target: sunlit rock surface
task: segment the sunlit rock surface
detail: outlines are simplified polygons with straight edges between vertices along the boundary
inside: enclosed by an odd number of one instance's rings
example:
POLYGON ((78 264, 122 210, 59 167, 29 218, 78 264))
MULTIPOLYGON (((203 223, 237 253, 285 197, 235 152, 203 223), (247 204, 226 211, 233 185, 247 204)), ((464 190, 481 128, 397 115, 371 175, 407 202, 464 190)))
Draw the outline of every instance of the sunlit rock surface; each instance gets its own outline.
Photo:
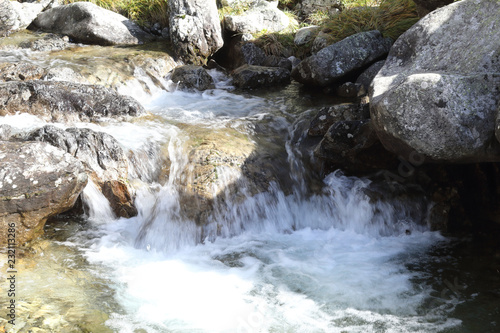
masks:
POLYGON ((43 232, 43 227, 48 217, 58 214, 72 208, 78 196, 83 189, 87 182, 87 176, 84 171, 83 165, 75 158, 61 150, 48 144, 28 142, 24 143, 0 141, 0 209, 0 246, 6 246, 9 224, 14 222, 16 233, 16 243, 20 245, 33 239, 43 232))

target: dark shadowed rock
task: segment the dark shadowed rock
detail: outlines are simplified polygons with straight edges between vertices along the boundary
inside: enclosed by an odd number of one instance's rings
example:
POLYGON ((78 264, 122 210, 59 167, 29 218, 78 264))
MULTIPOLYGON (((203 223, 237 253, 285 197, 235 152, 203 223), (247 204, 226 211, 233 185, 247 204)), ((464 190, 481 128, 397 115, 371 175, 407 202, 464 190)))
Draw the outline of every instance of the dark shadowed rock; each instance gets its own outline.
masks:
POLYGON ((136 24, 122 15, 113 12, 100 7, 90 2, 78 2, 56 7, 43 12, 34 20, 33 25, 37 28, 47 32, 51 32, 63 34, 68 36, 77 42, 89 44, 105 45, 138 44, 152 39, 152 36, 145 32, 136 24))
POLYGON ((385 147, 392 152, 406 156, 413 150, 432 160, 455 162, 500 161, 499 143, 495 138, 495 127, 500 99, 500 27, 497 23, 500 16, 500 2, 493 0, 464 0, 436 10, 422 19, 398 39, 384 65, 375 78, 370 89, 371 115, 377 133, 385 147))
POLYGON ((324 136, 332 125, 338 122, 343 121, 365 120, 369 118, 369 109, 367 104, 344 103, 320 109, 318 113, 311 121, 308 132, 308 136, 324 136))
POLYGON ((359 97, 365 95, 367 91, 363 85, 359 83, 347 82, 346 82, 336 87, 335 88, 335 94, 340 97, 351 98, 359 97))
POLYGON ((392 43, 389 39, 383 38, 379 31, 370 31, 356 34, 346 38, 339 42, 324 48, 316 54, 305 59, 296 67, 292 70, 292 78, 299 82, 309 85, 316 86, 326 86, 335 82, 357 70, 358 70, 384 56, 389 52, 392 43))
POLYGON ((136 101, 130 97, 120 95, 113 90, 104 87, 65 82, 29 81, 24 82, 11 81, 11 82, 0 83, 0 116, 11 115, 20 112, 24 112, 36 115, 47 121, 69 122, 74 121, 97 121, 103 117, 112 117, 120 119, 132 116, 138 116, 145 113, 144 108, 136 101))
POLYGON ((232 72, 233 83, 236 87, 243 88, 254 88, 286 84, 290 82, 290 73, 287 69, 278 67, 271 67, 257 66, 245 65, 238 68, 232 72))
POLYGON ((207 58, 212 55, 223 46, 224 42, 222 36, 221 27, 216 4, 216 1, 206 0, 172 0, 168 2, 170 15, 169 20, 170 37, 178 57, 185 62, 195 64, 201 64, 205 63, 207 58))
POLYGON ((368 68, 357 78, 356 83, 361 84, 367 93, 371 83, 377 74, 383 66, 385 62, 385 60, 380 60, 382 61, 378 61, 373 64, 368 68))
POLYGON ((189 90, 194 89, 201 91, 215 88, 214 82, 212 78, 204 68, 200 66, 192 65, 184 65, 174 69, 172 74, 171 79, 174 83, 178 83, 178 87, 183 90, 185 89, 189 90))
POLYGON ((417 6, 417 10, 420 16, 423 16, 432 11, 440 7, 441 7, 445 6, 454 2, 456 0, 414 0, 414 1, 417 6))
POLYGON ((61 213, 73 207, 74 203, 88 181, 82 163, 62 150, 45 143, 37 142, 14 142, 0 141, 0 203, 0 247, 7 245, 8 223, 15 223, 16 233, 16 244, 22 244, 31 240, 43 233, 43 227, 48 217, 61 213))
POLYGON ((257 65, 258 66, 262 65, 266 57, 266 55, 262 49, 257 46, 253 43, 249 42, 250 43, 244 43, 241 47, 241 53, 243 60, 243 64, 253 65, 257 65))
POLYGON ((396 156, 388 152, 383 148, 369 119, 364 120, 346 121, 341 121, 336 123, 329 128, 323 139, 314 151, 315 155, 328 163, 330 169, 342 168, 354 171, 364 172, 375 169, 390 168, 395 164, 396 156))
POLYGON ((26 135, 26 140, 46 142, 67 152, 75 157, 82 162, 91 179, 96 183, 110 203, 116 215, 122 217, 130 217, 137 215, 129 188, 126 182, 128 178, 128 164, 126 156, 122 148, 116 140, 111 135, 101 132, 96 132, 92 130, 83 128, 70 128, 66 130, 50 125, 47 125, 26 135))

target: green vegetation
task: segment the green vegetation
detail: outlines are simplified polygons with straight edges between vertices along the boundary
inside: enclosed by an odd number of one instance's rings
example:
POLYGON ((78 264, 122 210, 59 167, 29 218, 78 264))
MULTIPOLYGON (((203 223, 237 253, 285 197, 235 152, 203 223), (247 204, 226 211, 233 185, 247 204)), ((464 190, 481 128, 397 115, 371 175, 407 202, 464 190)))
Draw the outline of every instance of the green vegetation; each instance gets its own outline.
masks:
MULTIPOLYGON (((379 30, 385 37, 389 37, 395 40, 403 33, 419 20, 415 3, 411 0, 345 0, 343 4, 343 9, 340 13, 331 15, 325 11, 319 11, 315 13, 307 18, 307 23, 320 26, 322 31, 328 39, 330 44, 337 42, 353 34, 365 31, 375 30, 379 30)), ((293 41, 295 33, 299 26, 295 26, 285 31, 277 33, 267 33, 264 31, 255 35, 254 43, 265 51, 267 55, 282 56, 288 56, 292 54, 299 58, 303 58, 311 54, 312 42, 302 46, 296 46, 293 41)), ((300 27, 308 25, 306 23, 302 23, 300 27)))
MULTIPOLYGON (((168 27, 168 5, 167 0, 91 0, 83 0, 84 1, 91 2, 101 7, 121 14, 135 21, 142 26, 147 26, 151 24, 158 23, 163 27, 168 27)), ((81 1, 81 0, 65 0, 65 4, 81 1)))
MULTIPOLYGON (((340 13, 327 20, 322 26, 322 31, 327 33, 333 38, 333 42, 339 41, 353 34, 364 31, 379 30, 385 37, 389 37, 395 40, 403 33, 419 20, 416 10, 416 6, 412 0, 381 0, 378 6, 358 6, 348 7, 340 13)), ((353 5, 351 2, 347 4, 353 5)))

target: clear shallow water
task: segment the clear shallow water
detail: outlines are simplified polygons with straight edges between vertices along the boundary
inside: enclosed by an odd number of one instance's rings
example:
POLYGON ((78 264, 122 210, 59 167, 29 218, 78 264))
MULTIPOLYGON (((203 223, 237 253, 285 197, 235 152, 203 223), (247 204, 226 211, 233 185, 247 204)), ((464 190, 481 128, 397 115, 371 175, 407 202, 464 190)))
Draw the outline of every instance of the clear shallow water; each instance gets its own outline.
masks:
MULTIPOLYGON (((110 123, 105 125, 73 124, 111 133, 127 149, 136 151, 155 144, 168 144, 173 165, 166 183, 137 187, 138 218, 114 220, 104 199, 89 185, 85 191, 86 202, 91 204, 88 218, 82 221, 58 220, 47 226, 46 236, 23 261, 19 269, 23 272, 19 300, 20 332, 36 327, 43 331, 74 332, 414 332, 494 332, 497 324, 499 283, 493 271, 487 287, 479 277, 485 269, 461 265, 464 255, 454 249, 462 247, 437 233, 426 231, 425 216, 426 206, 420 201, 372 201, 365 191, 370 185, 370 180, 346 177, 339 172, 323 178, 320 190, 306 191, 299 179, 307 171, 291 138, 301 136, 298 114, 317 103, 296 95, 295 87, 274 95, 270 92, 258 97, 231 93, 228 82, 221 80, 218 89, 202 93, 168 92, 158 91, 153 95, 137 94, 137 98, 152 112, 150 116, 127 123, 110 123), (286 162, 296 174, 286 191, 274 183, 267 191, 254 196, 244 195, 244 200, 225 200, 204 228, 179 215, 179 171, 185 164, 183 143, 197 131, 229 128, 239 130, 258 146, 267 140, 277 141, 282 147, 286 162)), ((0 117, 0 123, 9 123, 19 131, 43 125, 29 115, 0 117)), ((133 95, 138 91, 124 88, 122 92, 133 95)), ((231 171, 220 169, 221 178, 231 171)))

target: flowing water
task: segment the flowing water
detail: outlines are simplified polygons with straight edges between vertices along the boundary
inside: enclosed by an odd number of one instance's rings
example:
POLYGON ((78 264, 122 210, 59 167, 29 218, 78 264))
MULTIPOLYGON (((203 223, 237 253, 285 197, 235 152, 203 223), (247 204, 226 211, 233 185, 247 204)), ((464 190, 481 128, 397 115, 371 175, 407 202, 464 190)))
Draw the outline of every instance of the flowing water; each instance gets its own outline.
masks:
MULTIPOLYGON (((300 149, 305 143, 304 126, 313 112, 308 109, 333 102, 303 93, 295 86, 254 96, 235 93, 225 77, 213 72, 218 88, 201 93, 176 91, 173 82, 163 82, 170 92, 157 88, 144 76, 121 87, 120 92, 136 97, 151 114, 130 122, 101 124, 71 124, 110 133, 127 149, 142 157, 130 160, 130 174, 135 178, 137 218, 115 219, 109 204, 91 182, 85 189, 86 216, 80 219, 61 217, 47 224, 45 236, 19 262, 17 323, 12 332, 383 332, 496 332, 500 316, 498 301, 500 294, 499 275, 487 264, 471 267, 470 261, 481 256, 458 250, 470 245, 469 241, 450 239, 427 229, 427 213, 432 203, 416 190, 401 188, 414 194, 398 197, 376 192, 371 180, 345 176, 340 170, 325 176, 310 168, 309 149, 300 149), (193 217, 185 206, 197 198, 184 196, 187 170, 195 167, 188 158, 193 149, 209 142, 219 151, 245 155, 245 159, 215 166, 209 188, 212 196, 211 208, 203 217, 203 223, 193 217), (257 188, 253 177, 241 170, 252 167, 254 162, 271 170, 257 188), (148 93, 141 88, 149 84, 148 93)), ((43 122, 32 115, 0 116, 0 124, 11 124, 18 132, 43 126, 43 122)), ((6 289, 1 289, 0 300, 6 300, 6 289)), ((494 260, 487 254, 485 261, 494 260)))

